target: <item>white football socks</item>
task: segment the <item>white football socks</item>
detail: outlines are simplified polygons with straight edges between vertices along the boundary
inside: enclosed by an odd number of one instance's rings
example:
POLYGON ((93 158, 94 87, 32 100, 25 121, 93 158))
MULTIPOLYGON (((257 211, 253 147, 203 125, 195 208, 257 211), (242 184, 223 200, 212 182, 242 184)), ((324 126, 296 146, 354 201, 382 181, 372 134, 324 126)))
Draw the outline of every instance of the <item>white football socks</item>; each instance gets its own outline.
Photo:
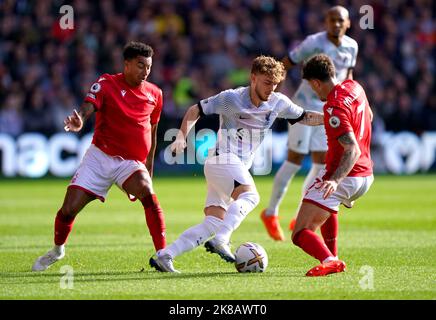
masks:
POLYGON ((223 223, 222 219, 212 216, 206 216, 201 224, 196 225, 188 229, 181 234, 178 239, 161 251, 161 253, 168 254, 173 258, 185 252, 190 251, 199 246, 206 241, 211 237, 216 234, 218 230, 223 223))
POLYGON ((238 199, 232 202, 229 207, 224 218, 222 227, 218 231, 215 238, 218 242, 224 243, 228 243, 231 235, 234 230, 238 228, 241 223, 245 218, 258 204, 260 200, 258 192, 247 191, 239 195, 238 199))
POLYGON ((285 160, 277 172, 274 179, 274 183, 269 205, 265 212, 266 216, 273 215, 278 215, 278 209, 285 195, 288 188, 289 183, 298 171, 300 170, 301 166, 285 160))
POLYGON ((65 244, 61 245, 54 245, 53 249, 52 250, 56 255, 61 256, 65 254, 65 244))

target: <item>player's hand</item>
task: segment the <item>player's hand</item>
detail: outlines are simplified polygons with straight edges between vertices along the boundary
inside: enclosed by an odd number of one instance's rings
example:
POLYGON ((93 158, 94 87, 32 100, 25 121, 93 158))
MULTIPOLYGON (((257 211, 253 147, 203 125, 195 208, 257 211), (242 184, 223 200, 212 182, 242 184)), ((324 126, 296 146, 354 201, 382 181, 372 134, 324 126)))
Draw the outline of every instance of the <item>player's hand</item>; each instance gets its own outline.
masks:
POLYGON ((337 190, 338 184, 339 183, 334 180, 326 180, 321 182, 316 186, 319 191, 324 191, 323 198, 326 199, 337 190))
POLYGON ((65 127, 64 125, 64 130, 68 132, 70 131, 75 132, 77 132, 81 130, 83 126, 83 121, 81 117, 78 112, 74 109, 73 114, 67 117, 64 121, 65 127))
POLYGON ((170 145, 170 149, 171 151, 173 156, 175 156, 183 151, 186 147, 186 143, 185 139, 177 139, 170 145))

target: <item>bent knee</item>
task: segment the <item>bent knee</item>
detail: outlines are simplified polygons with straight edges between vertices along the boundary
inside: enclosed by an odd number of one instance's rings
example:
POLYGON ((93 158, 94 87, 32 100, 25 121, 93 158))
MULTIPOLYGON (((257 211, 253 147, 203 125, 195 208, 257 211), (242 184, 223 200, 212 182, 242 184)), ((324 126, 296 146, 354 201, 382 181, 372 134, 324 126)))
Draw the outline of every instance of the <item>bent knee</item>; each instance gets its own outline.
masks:
POLYGON ((257 206, 258 205, 260 201, 260 197, 258 192, 256 191, 248 191, 243 193, 237 198, 239 199, 243 198, 244 199, 250 202, 250 203, 253 207, 253 208, 257 206))
POLYGON ((138 186, 138 191, 137 189, 136 194, 132 194, 137 198, 141 199, 143 198, 152 195, 150 194, 154 194, 153 188, 151 183, 149 183, 143 182, 145 183, 140 183, 142 184, 138 186))
POLYGON ((60 210, 62 215, 69 218, 73 218, 79 213, 80 209, 73 203, 67 203, 62 206, 61 210, 60 210))

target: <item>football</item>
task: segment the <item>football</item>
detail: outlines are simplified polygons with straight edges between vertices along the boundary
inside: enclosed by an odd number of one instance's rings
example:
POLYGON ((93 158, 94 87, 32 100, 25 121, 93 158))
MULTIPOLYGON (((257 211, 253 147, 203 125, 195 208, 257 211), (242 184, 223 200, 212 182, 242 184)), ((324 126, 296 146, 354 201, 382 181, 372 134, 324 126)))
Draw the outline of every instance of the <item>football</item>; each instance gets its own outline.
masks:
POLYGON ((245 242, 238 247, 235 253, 235 266, 238 272, 265 272, 268 264, 268 257, 266 252, 263 247, 258 244, 251 242, 245 242))

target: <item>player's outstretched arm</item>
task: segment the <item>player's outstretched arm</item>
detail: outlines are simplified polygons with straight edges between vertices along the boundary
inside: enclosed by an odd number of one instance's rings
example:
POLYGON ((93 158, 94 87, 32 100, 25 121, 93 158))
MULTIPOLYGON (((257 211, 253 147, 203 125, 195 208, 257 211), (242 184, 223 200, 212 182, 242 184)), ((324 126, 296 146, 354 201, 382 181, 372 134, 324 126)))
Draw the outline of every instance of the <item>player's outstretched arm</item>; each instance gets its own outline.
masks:
POLYGON ((78 112, 74 109, 72 114, 65 119, 64 122, 64 130, 68 132, 70 131, 74 132, 78 132, 82 129, 85 122, 89 117, 95 110, 93 105, 90 103, 86 102, 81 105, 79 112, 78 112))
POLYGON ((344 151, 340 160, 338 167, 329 180, 323 181, 319 188, 325 191, 323 197, 325 199, 335 192, 339 183, 347 176, 352 169, 359 158, 361 153, 358 143, 353 132, 348 132, 339 137, 338 140, 344 149, 344 151))
POLYGON ((186 138, 189 132, 198 120, 200 117, 200 109, 197 104, 190 107, 187 111, 184 117, 180 128, 175 141, 170 146, 172 152, 177 154, 182 152, 186 146, 186 138))
POLYGON ((323 125, 324 121, 324 118, 323 113, 318 112, 314 111, 306 111, 303 118, 299 123, 306 125, 312 126, 323 125))

